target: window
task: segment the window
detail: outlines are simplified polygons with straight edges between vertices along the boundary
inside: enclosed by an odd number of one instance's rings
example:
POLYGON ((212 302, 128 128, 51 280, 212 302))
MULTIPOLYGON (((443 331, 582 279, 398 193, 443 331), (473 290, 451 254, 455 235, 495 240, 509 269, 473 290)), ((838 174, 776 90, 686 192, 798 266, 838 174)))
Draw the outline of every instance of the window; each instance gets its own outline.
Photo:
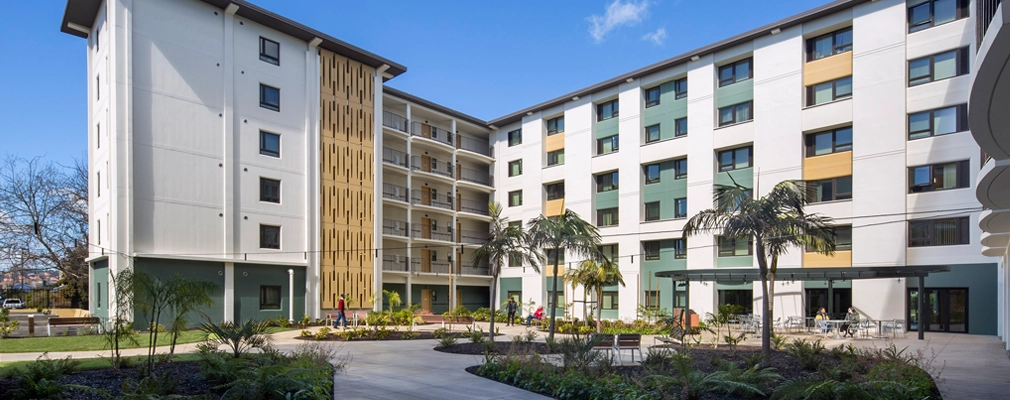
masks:
POLYGON ((558 133, 562 133, 565 131, 564 122, 564 116, 558 117, 547 121, 547 136, 553 135, 558 133))
POLYGON ((597 121, 601 121, 620 116, 619 115, 619 100, 613 100, 608 102, 602 103, 597 105, 597 121))
POLYGON ((100 100, 100 76, 96 76, 96 87, 95 85, 96 101, 99 100, 100 100))
POLYGON ((721 66, 719 69, 719 85, 720 87, 743 81, 753 77, 751 63, 752 59, 748 58, 728 65, 721 66))
POLYGON ((521 206, 523 201, 522 190, 515 191, 509 192, 509 196, 508 201, 510 207, 521 206))
POLYGON ((675 127, 674 132, 674 136, 677 137, 687 135, 688 131, 687 118, 685 117, 674 120, 674 125, 675 127))
POLYGON ((909 221, 909 247, 942 246, 951 245, 970 244, 969 237, 970 230, 968 226, 969 217, 960 217, 958 218, 948 218, 931 220, 909 221))
POLYGON ((101 179, 100 172, 96 172, 96 197, 100 197, 101 195, 101 179))
POLYGON ((603 256, 608 260, 616 260, 619 256, 619 244, 608 244, 599 246, 598 245, 598 249, 603 256))
MULTIPOLYGON (((565 294, 563 290, 557 292, 557 300, 560 305, 558 308, 562 307, 566 304, 565 299, 565 294)), ((547 309, 554 308, 553 302, 554 296, 553 297, 554 292, 550 291, 547 291, 547 309)), ((561 283, 559 283, 559 287, 563 287, 561 283)))
POLYGON ((645 212, 645 221, 655 221, 660 220, 660 202, 656 201, 657 202, 649 202, 644 204, 645 212))
POLYGON ((674 239, 673 242, 674 253, 675 259, 687 259, 687 247, 685 239, 674 239))
POLYGON ((969 129, 967 115, 967 104, 959 105, 915 113, 908 116, 908 127, 910 140, 953 133, 966 131, 969 129))
POLYGON ((563 248, 559 251, 555 249, 545 249, 544 252, 545 261, 546 265, 557 265, 561 266, 565 265, 565 252, 563 248), (557 261, 555 264, 555 257, 557 257, 557 261))
POLYGON ((565 195, 565 185, 564 181, 559 183, 545 185, 545 189, 547 196, 548 201, 554 200, 563 199, 565 195))
POLYGON ((280 234, 281 228, 280 226, 264 225, 260 225, 260 248, 269 249, 280 249, 280 234))
POLYGON ((969 17, 968 5, 970 0, 910 0, 908 3, 908 17, 909 33, 920 31, 935 26, 941 25, 959 19, 969 17))
POLYGON ((516 299, 516 302, 522 304, 522 291, 507 291, 506 299, 512 298, 511 299, 516 299))
POLYGON ((852 127, 846 127, 829 131, 814 133, 806 136, 806 156, 810 157, 852 150, 852 127))
POLYGON ((810 202, 821 202, 848 199, 852 199, 852 176, 846 176, 837 178, 808 182, 808 189, 811 195, 810 202))
POLYGON ((853 39, 852 28, 850 27, 811 39, 807 40, 807 61, 811 61, 850 51, 852 50, 852 43, 853 39))
POLYGON ((508 162, 508 176, 511 177, 522 175, 522 159, 508 162))
POLYGON ((619 306, 619 298, 618 291, 603 291, 602 294, 601 305, 603 310, 618 310, 619 306))
POLYGON ((547 153, 547 166, 561 165, 565 164, 564 163, 564 157, 565 153, 564 148, 560 150, 553 151, 547 153))
POLYGON ((597 140, 597 154, 599 155, 608 154, 619 150, 619 135, 614 135, 608 137, 597 140))
POLYGON ((280 180, 277 180, 260 177, 260 201, 275 203, 280 203, 280 180))
POLYGON ((688 93, 687 78, 683 78, 674 82, 675 99, 679 99, 686 98, 688 93))
POLYGON ((687 214, 687 198, 679 198, 674 200, 674 218, 686 218, 687 214))
POLYGON ((916 193, 969 187, 969 160, 950 162, 909 168, 909 193, 916 193))
POLYGON ((96 124, 96 148, 100 148, 101 140, 101 128, 100 124, 96 124))
POLYGON ((517 257, 512 256, 514 255, 509 255, 509 267, 520 267, 522 266, 522 262, 521 258, 517 257))
MULTIPOLYGON (((834 235, 835 239, 835 251, 848 251, 852 250, 852 226, 836 226, 834 235)), ((807 252, 814 252, 815 250, 812 246, 807 246, 805 250, 807 252)))
POLYGON ((851 76, 832 81, 820 83, 807 87, 807 106, 811 106, 830 102, 851 97, 852 93, 852 80, 851 76))
POLYGON ((659 141, 661 138, 660 124, 655 124, 645 128, 646 134, 646 143, 649 143, 659 141))
POLYGON ((661 260, 661 241, 644 241, 642 243, 644 255, 645 260, 661 260))
POLYGON ((280 146, 279 135, 267 132, 260 131, 260 154, 278 158, 280 154, 280 146))
POLYGON ((730 150, 722 151, 718 153, 719 171, 722 172, 740 169, 749 168, 752 166, 752 147, 744 147, 730 150))
POLYGON ((659 309, 660 305, 660 291, 645 291, 644 294, 645 304, 644 304, 647 309, 659 309))
POLYGON ((522 129, 519 129, 508 132, 508 146, 510 147, 518 145, 522 143, 522 129))
POLYGON ((102 240, 101 227, 101 220, 97 220, 96 223, 96 231, 97 245, 101 245, 102 240))
POLYGON ((260 285, 260 296, 259 300, 260 310, 281 310, 281 286, 270 286, 260 285))
POLYGON ((720 236, 718 242, 718 256, 721 257, 744 256, 748 256, 752 255, 751 249, 752 239, 748 238, 733 238, 720 236))
POLYGON ((262 37, 260 37, 260 60, 264 61, 271 64, 279 65, 279 43, 262 37))
POLYGON ((96 282, 95 299, 96 297, 96 306, 97 308, 101 308, 101 298, 102 300, 101 291, 101 284, 100 282, 96 282))
POLYGON ((909 61, 908 65, 909 87, 970 73, 968 63, 969 56, 968 47, 957 49, 924 57, 909 61))
POLYGON ((94 31, 94 39, 95 51, 97 54, 100 50, 100 38, 101 26, 95 28, 94 31))
POLYGON ((673 160, 674 165, 675 175, 674 179, 686 179, 688 171, 687 159, 673 160))
POLYGON ((647 108, 659 105, 660 103, 660 87, 656 86, 645 90, 645 107, 647 108))
POLYGON ((614 171, 614 172, 602 174, 596 176, 597 193, 600 193, 619 189, 619 171, 614 171))
POLYGON ((660 172, 660 163, 645 165, 643 168, 645 175, 645 185, 659 183, 661 179, 660 172))
POLYGON ((725 107, 719 109, 719 125, 720 127, 748 121, 752 120, 753 118, 751 110, 752 105, 752 101, 741 103, 725 107))
POLYGON ((615 226, 619 224, 619 216, 618 211, 619 209, 615 207, 606 209, 597 210, 597 226, 615 226))
POLYGON ((260 107, 276 111, 280 111, 280 106, 279 89, 274 87, 268 86, 260 83, 260 107))

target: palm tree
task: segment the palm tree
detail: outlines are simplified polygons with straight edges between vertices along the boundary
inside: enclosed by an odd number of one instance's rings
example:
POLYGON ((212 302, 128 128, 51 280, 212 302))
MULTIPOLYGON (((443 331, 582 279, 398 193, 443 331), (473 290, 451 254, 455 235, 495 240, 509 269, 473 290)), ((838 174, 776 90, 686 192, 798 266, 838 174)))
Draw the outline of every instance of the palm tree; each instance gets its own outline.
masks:
MULTIPOLYGON (((579 257, 589 259, 599 259, 603 257, 598 247, 601 241, 598 229, 589 222, 584 220, 576 213, 566 208, 562 214, 550 217, 540 216, 530 220, 530 244, 533 249, 562 249, 579 257)), ((553 339, 555 331, 557 300, 558 279, 554 279, 552 285, 549 338, 553 339)), ((553 276, 558 278, 558 266, 561 250, 554 251, 553 270, 553 276)))
POLYGON ((822 254, 834 254, 834 229, 831 225, 832 219, 815 213, 804 213, 804 206, 808 204, 810 197, 804 183, 799 181, 783 181, 775 186, 767 195, 757 199, 751 197, 751 190, 738 184, 731 186, 717 185, 714 194, 716 208, 704 210, 690 218, 683 228, 683 238, 719 229, 724 237, 753 238, 760 277, 762 294, 762 342, 763 366, 769 363, 771 351, 772 323, 771 294, 768 283, 774 276, 769 264, 776 268, 779 256, 787 252, 790 247, 809 245, 822 254))
POLYGON ((576 284, 581 284, 584 288, 584 301, 586 292, 592 291, 596 296, 597 302, 596 329, 598 333, 601 332, 602 306, 602 295, 603 289, 606 285, 617 284, 625 286, 622 274, 616 262, 605 259, 599 262, 592 260, 585 260, 580 263, 579 268, 572 270, 565 274, 565 279, 571 282, 573 286, 573 291, 576 284))
POLYGON ((523 264, 528 264, 539 274, 538 263, 540 259, 539 254, 530 250, 528 235, 520 227, 508 225, 508 218, 501 217, 502 206, 491 201, 488 205, 491 218, 488 241, 475 250, 472 256, 473 266, 476 270, 484 260, 488 263, 492 279, 491 292, 491 315, 489 328, 492 342, 494 338, 494 332, 496 300, 496 290, 498 286, 498 279, 502 264, 507 263, 509 259, 517 260, 523 264))

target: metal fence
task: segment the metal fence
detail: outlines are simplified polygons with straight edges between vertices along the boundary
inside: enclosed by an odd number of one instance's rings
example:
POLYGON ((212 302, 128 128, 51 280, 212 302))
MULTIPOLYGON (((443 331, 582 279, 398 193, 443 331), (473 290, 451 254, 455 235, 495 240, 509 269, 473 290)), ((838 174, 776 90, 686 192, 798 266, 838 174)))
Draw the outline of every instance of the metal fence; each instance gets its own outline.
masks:
POLYGON ((4 299, 20 299, 25 305, 25 309, 39 309, 66 308, 87 307, 86 299, 81 299, 77 305, 67 296, 52 288, 37 288, 28 290, 8 289, 0 290, 0 296, 4 299))

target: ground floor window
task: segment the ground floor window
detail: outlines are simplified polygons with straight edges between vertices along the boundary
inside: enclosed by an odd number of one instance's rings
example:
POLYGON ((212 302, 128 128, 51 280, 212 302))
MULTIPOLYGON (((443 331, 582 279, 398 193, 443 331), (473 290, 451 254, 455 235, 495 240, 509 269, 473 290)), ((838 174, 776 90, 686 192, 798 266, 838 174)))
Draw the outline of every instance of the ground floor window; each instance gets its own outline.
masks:
POLYGON ((660 291, 645 291, 644 296, 644 305, 649 309, 659 309, 660 305, 660 291))
POLYGON ((281 310, 281 286, 270 286, 262 285, 260 288, 260 297, 259 301, 260 305, 260 310, 281 310))
MULTIPOLYGON (((955 332, 968 333, 968 288, 926 288, 924 292, 926 298, 925 313, 921 318, 925 326, 925 331, 938 332, 955 332)), ((918 289, 909 289, 906 299, 906 319, 908 323, 908 330, 913 331, 918 330, 918 324, 920 320, 918 313, 918 289)))
POLYGON ((522 293, 521 291, 508 291, 506 295, 506 297, 505 301, 507 302, 509 298, 515 299, 516 303, 523 304, 522 293))
POLYGON ((844 318, 848 308, 852 306, 852 300, 851 289, 847 288, 836 288, 832 289, 832 300, 830 306, 828 303, 828 289, 806 289, 806 317, 814 317, 820 308, 825 308, 827 312, 832 319, 840 319, 844 318))
MULTIPOLYGON (((557 294, 558 302, 559 306, 555 308, 564 308, 565 303, 565 295, 563 291, 558 291, 557 294)), ((554 307, 553 302, 553 291, 546 291, 546 301, 548 309, 554 307)))
POLYGON ((602 310, 618 310, 619 306, 619 295, 618 291, 602 291, 602 310))
POLYGON ((753 314, 753 290, 718 290, 719 306, 730 304, 739 306, 742 314, 753 314))

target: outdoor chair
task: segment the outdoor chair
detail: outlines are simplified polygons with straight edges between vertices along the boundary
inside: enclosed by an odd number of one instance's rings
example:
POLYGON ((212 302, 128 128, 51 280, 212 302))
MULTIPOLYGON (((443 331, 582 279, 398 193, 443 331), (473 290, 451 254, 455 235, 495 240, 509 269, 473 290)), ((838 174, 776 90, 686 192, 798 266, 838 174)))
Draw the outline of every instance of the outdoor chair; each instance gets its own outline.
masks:
POLYGON ((804 318, 797 316, 791 316, 787 318, 786 325, 788 332, 792 333, 801 331, 804 327, 804 318))
POLYGON ((614 349, 617 353, 618 360, 623 366, 622 350, 631 350, 631 361, 634 362, 634 355, 635 351, 639 352, 640 360, 644 359, 641 349, 641 334, 619 334, 617 337, 614 349))
POLYGON ((615 335, 611 334, 598 334, 594 336, 596 342, 591 350, 596 351, 600 351, 607 352, 609 356, 613 357, 613 352, 615 349, 615 335))
POLYGON ((894 319, 890 325, 892 333, 892 336, 896 338, 898 333, 900 332, 903 338, 908 336, 905 327, 905 319, 894 319))

